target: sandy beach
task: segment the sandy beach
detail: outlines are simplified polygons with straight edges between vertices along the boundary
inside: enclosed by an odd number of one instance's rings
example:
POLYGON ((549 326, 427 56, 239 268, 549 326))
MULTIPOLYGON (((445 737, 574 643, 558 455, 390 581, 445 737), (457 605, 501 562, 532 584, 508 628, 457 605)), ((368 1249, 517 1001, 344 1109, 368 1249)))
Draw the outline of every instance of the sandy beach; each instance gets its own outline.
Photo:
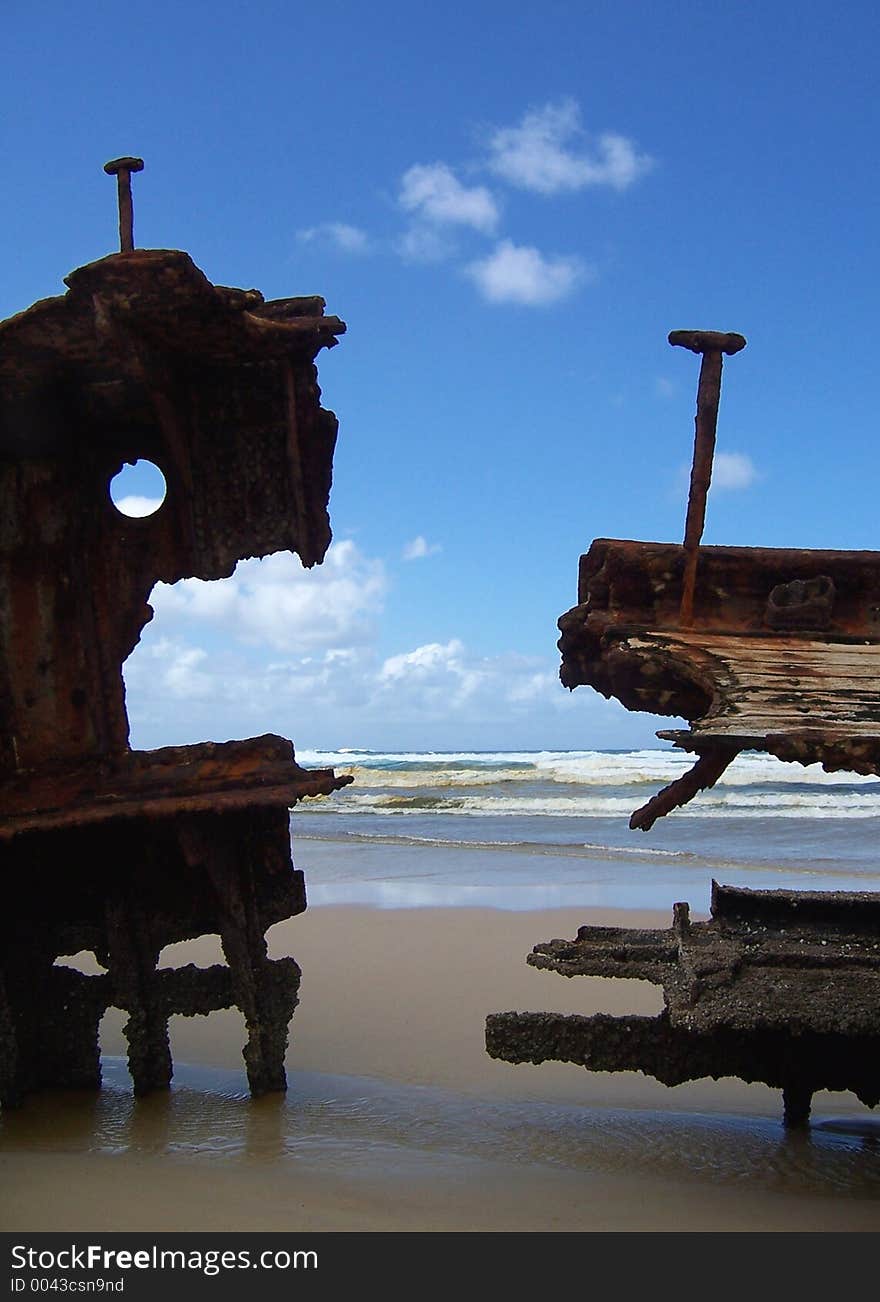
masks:
MULTIPOLYGON (((125 1069, 120 1013, 108 1012, 102 1034, 106 1087, 98 1094, 42 1094, 2 1119, 3 1228, 7 1230, 534 1230, 875 1230, 880 1227, 880 1172, 871 1114, 848 1095, 817 1095, 810 1134, 786 1135, 777 1092, 731 1080, 704 1081, 670 1090, 638 1074, 592 1074, 572 1065, 513 1066, 489 1059, 482 1044, 485 1014, 510 1009, 652 1013, 661 1007, 660 991, 644 983, 583 978, 571 981, 527 967, 524 955, 540 940, 572 935, 585 922, 668 925, 666 914, 588 909, 521 912, 471 908, 397 909, 321 906, 270 931, 271 954, 292 953, 303 968, 302 997, 291 1027, 288 1094, 250 1101, 241 1064, 242 1022, 237 1011, 172 1022, 175 1080, 171 1092, 134 1103, 125 1069)), ((216 941, 206 938, 164 953, 163 963, 217 961, 216 941)))

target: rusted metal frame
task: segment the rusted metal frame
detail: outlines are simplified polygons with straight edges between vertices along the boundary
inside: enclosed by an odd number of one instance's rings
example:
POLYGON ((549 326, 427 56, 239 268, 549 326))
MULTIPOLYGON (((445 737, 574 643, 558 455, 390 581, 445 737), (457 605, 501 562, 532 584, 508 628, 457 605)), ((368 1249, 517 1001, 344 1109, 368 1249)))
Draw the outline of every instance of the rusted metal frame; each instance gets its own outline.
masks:
MULTIPOLYGON (((120 666, 143 623, 146 583, 121 610, 115 599, 117 571, 126 572, 125 534, 115 535, 108 521, 109 501, 100 501, 107 430, 93 456, 85 419, 69 433, 86 442, 68 484, 64 466, 54 468, 51 483, 34 487, 28 509, 39 511, 55 492, 62 508, 75 487, 87 517, 67 519, 65 545, 73 555, 62 567, 49 555, 49 581, 59 573, 80 596, 78 620, 84 648, 63 686, 77 685, 84 674, 100 711, 73 767, 48 741, 36 757, 23 755, 3 786, 13 805, 2 825, 10 864, 27 861, 17 834, 34 822, 28 846, 46 847, 49 825, 87 827, 106 817, 110 826, 94 827, 91 862, 112 884, 95 901, 66 907, 89 910, 90 946, 109 969, 104 977, 88 977, 53 965, 53 956, 66 951, 57 926, 46 955, 35 944, 19 945, 21 981, 0 1002, 0 1045, 9 1053, 0 1075, 3 1095, 42 1084, 97 1083, 97 1023, 109 1002, 129 1009, 130 1063, 137 1093, 167 1085, 171 1071, 166 1022, 173 1011, 201 1012, 236 1001, 249 1023, 248 1073, 254 1092, 283 1087, 287 1023, 295 1005, 300 973, 292 959, 268 960, 264 928, 306 907, 302 876, 291 867, 287 807, 305 794, 325 794, 351 779, 298 769, 293 757, 256 738, 245 755, 202 755, 206 780, 177 787, 193 758, 193 747, 164 773, 142 772, 143 757, 129 751, 120 666), (202 889, 202 870, 190 879, 183 857, 181 890, 162 877, 161 899, 153 887, 152 826, 167 822, 175 869, 182 848, 176 831, 183 816, 205 822, 205 919, 187 892, 202 889), (167 908, 182 910, 187 930, 220 930, 230 964, 193 977, 193 969, 156 972, 160 948, 168 940, 167 908), (75 1041, 80 1055, 69 1068, 64 1055, 75 1041), (120 688, 119 701, 104 701, 113 682, 120 688), (26 1062, 16 1064, 16 1027, 26 1062), (50 1010, 44 1027, 38 1009, 50 1010)), ((159 573, 176 574, 203 559, 193 471, 207 446, 199 426, 201 393, 215 378, 203 372, 202 330, 207 331, 207 352, 236 367, 242 358, 268 363, 261 375, 276 404, 286 397, 268 386, 287 385, 288 464, 285 510, 297 513, 296 530, 308 565, 325 543, 309 496, 320 492, 331 449, 310 437, 314 406, 304 362, 345 328, 336 318, 287 322, 246 312, 240 322, 220 312, 263 302, 260 295, 214 287, 213 300, 185 254, 135 254, 130 179, 142 161, 119 158, 105 169, 119 178, 121 243, 130 260, 113 256, 69 276, 70 298, 35 308, 21 327, 14 325, 4 373, 17 381, 18 349, 37 384, 70 371, 88 413, 91 383, 106 382, 110 359, 137 410, 113 445, 120 460, 138 452, 136 430, 163 453, 173 511, 156 531, 130 532, 141 551, 158 548, 159 573), (178 303, 194 312, 178 319, 178 303), (321 463, 312 480, 312 456, 321 463)), ((80 723, 69 710, 52 725, 74 744, 80 723)), ((39 621, 32 620, 38 657, 43 655, 39 621)), ((64 611, 53 612, 62 632, 64 611)))
MULTIPOLYGON (((149 923, 133 898, 134 874, 130 885, 121 887, 107 903, 105 911, 108 964, 115 1001, 129 1013, 123 1031, 128 1043, 128 1064, 135 1095, 141 1095, 169 1087, 173 1073, 168 1031, 168 1016, 156 971, 161 947, 151 936, 149 923)), ((130 857, 133 849, 123 822, 112 832, 120 853, 130 857)), ((145 865, 137 864, 137 870, 144 871, 145 865)))
POLYGON ((191 443, 179 412, 188 410, 191 419, 195 412, 195 402, 191 400, 190 387, 172 374, 168 359, 158 354, 108 312, 114 330, 126 340, 129 354, 152 404, 171 462, 163 472, 166 478, 166 500, 173 513, 181 539, 193 557, 199 556, 192 506, 194 495, 194 478, 189 448, 191 443), (175 389, 182 392, 175 394, 176 402, 169 394, 175 389))
POLYGON ((0 1107, 17 1108, 30 1090, 52 1087, 85 1089, 100 1087, 99 1022, 110 1000, 108 976, 89 976, 54 962, 48 953, 36 953, 38 945, 12 944, 7 936, 0 973, 0 1107))
POLYGON ((89 701, 89 715, 100 756, 117 756, 127 751, 130 731, 123 700, 120 704, 118 682, 120 671, 112 648, 108 646, 99 632, 100 624, 99 600, 109 597, 107 584, 97 585, 88 581, 88 570, 95 562, 102 564, 103 556, 101 544, 90 538, 88 547, 77 564, 76 577, 82 624, 88 623, 88 632, 82 638, 83 651, 93 687, 97 686, 99 701, 89 701), (121 735, 117 736, 114 730, 114 722, 122 724, 121 735))
POLYGON ((222 841, 212 832, 213 819, 210 815, 182 817, 179 821, 179 841, 188 865, 205 870, 213 885, 223 918, 220 929, 221 943, 230 970, 234 1002, 244 1015, 249 1039, 243 1051, 251 1093, 255 1096, 286 1089, 285 1057, 289 1022, 298 1001, 299 968, 291 959, 272 962, 268 957, 264 931, 258 911, 254 886, 254 865, 250 858, 245 818, 226 821, 234 839, 222 841), (282 980, 273 980, 277 971, 282 980))
POLYGON ((0 817, 0 841, 28 831, 44 831, 123 818, 172 816, 177 812, 227 812, 272 805, 289 807, 305 797, 328 795, 353 781, 351 775, 335 775, 331 769, 304 769, 297 765, 291 743, 272 734, 244 742, 206 743, 182 747, 169 747, 149 752, 130 751, 112 760, 108 756, 84 762, 48 765, 7 778, 0 785, 3 813, 0 817))
POLYGON ((678 807, 685 805, 701 791, 713 787, 743 748, 737 744, 730 745, 718 744, 701 750, 698 760, 688 772, 665 787, 631 815, 629 826, 632 830, 649 830, 657 820, 678 807))
POLYGON ((663 985, 665 1009, 658 1017, 564 1016, 553 1013, 492 1014, 486 1022, 486 1046, 491 1056, 513 1062, 572 1061, 594 1070, 641 1070, 668 1085, 707 1076, 735 1075, 782 1089, 785 1126, 807 1125, 812 1095, 816 1089, 851 1090, 870 1108, 880 1102, 880 1042, 875 995, 880 969, 875 940, 880 933, 880 896, 870 892, 758 891, 712 883, 711 920, 690 924, 686 904, 673 905, 673 926, 667 930, 583 926, 573 941, 554 940, 537 945, 527 959, 529 965, 568 977, 579 975, 647 979, 663 985), (814 998, 820 973, 834 1006, 814 998))
POLYGON ((166 500, 171 508, 184 544, 195 558, 199 555, 193 516, 194 476, 189 448, 192 441, 177 411, 189 411, 192 420, 196 409, 190 386, 182 381, 168 356, 159 352, 120 317, 105 300, 98 298, 96 302, 96 315, 106 333, 119 341, 120 350, 147 393, 171 462, 162 472, 166 480, 166 500))
POLYGON ((24 1092, 20 1075, 20 1055, 13 1007, 7 995, 4 973, 0 969, 0 1106, 7 1107, 20 1105, 24 1092))
POLYGON ((876 1067, 878 1038, 808 1034, 789 1036, 768 1030, 747 1033, 723 1030, 699 1034, 671 1024, 665 1013, 655 1017, 513 1012, 491 1014, 486 1018, 485 1043, 490 1057, 512 1063, 571 1062, 592 1071, 641 1071, 671 1088, 690 1080, 731 1076, 782 1090, 783 1123, 788 1130, 808 1127, 813 1094, 819 1089, 850 1090, 868 1106, 875 1106, 880 1088, 876 1067))
POLYGON ((292 477, 297 519, 297 549, 305 565, 310 565, 314 562, 310 524, 308 516, 303 470, 299 423, 297 408, 297 388, 293 360, 288 355, 282 362, 284 379, 287 420, 287 448, 292 477))

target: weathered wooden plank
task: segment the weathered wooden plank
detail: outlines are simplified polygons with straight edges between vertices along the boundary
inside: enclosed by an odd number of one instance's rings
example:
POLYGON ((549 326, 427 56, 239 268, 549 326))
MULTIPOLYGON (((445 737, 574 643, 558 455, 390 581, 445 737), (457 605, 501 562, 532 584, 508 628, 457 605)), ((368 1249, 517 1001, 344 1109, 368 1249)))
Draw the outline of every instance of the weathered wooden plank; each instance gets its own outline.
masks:
POLYGON ((769 637, 728 638, 708 633, 696 637, 685 633, 672 633, 666 630, 649 630, 634 634, 633 638, 649 638, 657 643, 672 644, 721 655, 740 661, 756 659, 774 665, 789 662, 804 662, 836 660, 855 664, 880 663, 880 645, 873 643, 795 642, 769 637))
MULTIPOLYGON (((709 637, 697 644, 663 634, 650 637, 657 646, 690 648, 712 655, 730 664, 763 666, 770 672, 785 672, 787 666, 809 669, 815 667, 824 674, 828 667, 836 666, 857 672, 877 674, 880 670, 880 648, 872 646, 859 654, 854 653, 853 648, 828 647, 798 654, 782 649, 775 651, 763 644, 757 648, 730 646, 721 647, 709 637)), ((641 644, 647 641, 648 636, 629 640, 634 644, 641 644)))
POLYGON ((880 554, 713 548, 701 549, 692 623, 682 628, 680 614, 684 552, 673 545, 597 539, 580 563, 579 605, 561 617, 562 682, 568 687, 587 684, 631 709, 685 717, 691 729, 661 731, 659 735, 704 758, 716 747, 764 750, 784 760, 822 764, 829 770, 880 776, 880 554), (823 603, 813 599, 821 587, 823 603))
POLYGON ((840 728, 836 721, 826 720, 786 720, 771 716, 739 715, 694 722, 691 726, 691 733, 705 738, 711 735, 730 737, 748 737, 752 742, 751 748, 757 748, 756 743, 762 739, 765 743, 768 738, 783 736, 787 733, 812 736, 817 744, 834 729, 846 735, 837 738, 838 741, 853 737, 875 740, 880 744, 880 726, 876 723, 853 723, 844 730, 840 728))
MULTIPOLYGON (((785 674, 767 673, 752 669, 727 666, 731 678, 744 686, 765 684, 778 689, 789 683, 792 691, 815 688, 817 676, 800 672, 785 674)), ((877 693, 877 675, 859 674, 845 674, 841 676, 825 675, 819 680, 823 686, 830 685, 830 690, 851 690, 863 692, 866 697, 877 693)))
POLYGON ((849 686, 842 686, 836 690, 823 685, 822 690, 814 692, 809 704, 805 704, 798 688, 782 689, 771 684, 759 683, 750 685, 741 683, 733 685, 735 697, 750 700, 764 699, 783 705, 787 704, 809 713, 817 712, 824 704, 839 703, 850 708, 864 707, 876 710, 878 704, 876 695, 872 695, 849 686))

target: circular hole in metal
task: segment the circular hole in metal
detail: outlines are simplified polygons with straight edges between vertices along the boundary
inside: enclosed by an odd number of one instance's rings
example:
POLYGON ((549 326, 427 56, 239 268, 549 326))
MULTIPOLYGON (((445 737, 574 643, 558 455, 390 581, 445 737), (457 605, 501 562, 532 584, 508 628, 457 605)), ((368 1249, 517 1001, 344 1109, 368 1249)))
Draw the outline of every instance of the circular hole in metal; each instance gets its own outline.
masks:
POLYGON ((114 506, 122 514, 130 518, 145 517, 155 514, 163 504, 167 489, 165 477, 159 467, 147 460, 141 459, 125 465, 112 479, 109 486, 110 496, 114 506))

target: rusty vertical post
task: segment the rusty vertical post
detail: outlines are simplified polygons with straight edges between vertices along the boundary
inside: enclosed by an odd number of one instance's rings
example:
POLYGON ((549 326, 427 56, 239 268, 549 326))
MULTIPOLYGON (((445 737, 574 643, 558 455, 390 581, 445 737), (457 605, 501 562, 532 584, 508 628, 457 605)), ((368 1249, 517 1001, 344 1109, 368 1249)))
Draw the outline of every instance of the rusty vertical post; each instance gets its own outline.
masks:
POLYGON ((684 543, 685 558, 680 609, 680 623, 683 628, 692 625, 698 551, 704 528, 707 498, 713 466, 722 372, 722 354, 733 355, 746 346, 746 339, 739 334, 704 331, 672 331, 668 337, 670 345, 684 347, 703 356, 698 387, 694 450, 690 481, 684 543))
POLYGON ((119 219, 120 251, 124 253, 134 251, 133 231, 133 208, 131 188, 131 174, 143 170, 144 164, 142 159, 134 157, 124 157, 107 162, 104 166, 105 173, 117 176, 119 219))

